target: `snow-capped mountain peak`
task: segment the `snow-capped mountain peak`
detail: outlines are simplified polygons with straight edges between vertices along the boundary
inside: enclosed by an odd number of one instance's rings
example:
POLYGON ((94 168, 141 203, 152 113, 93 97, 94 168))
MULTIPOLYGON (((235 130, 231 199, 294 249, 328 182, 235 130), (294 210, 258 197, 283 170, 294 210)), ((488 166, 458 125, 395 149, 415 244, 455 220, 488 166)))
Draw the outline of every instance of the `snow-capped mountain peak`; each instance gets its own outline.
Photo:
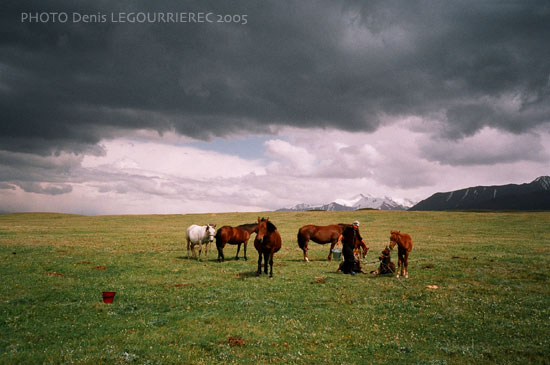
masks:
POLYGON ((341 199, 341 198, 334 200, 334 203, 336 203, 344 206, 353 207, 358 204, 362 201, 369 198, 373 198, 368 193, 367 196, 363 195, 364 194, 360 194, 348 199, 341 199))
POLYGON ((359 194, 350 198, 346 199, 339 198, 330 203, 316 205, 304 204, 298 204, 291 208, 281 210, 301 211, 306 210, 327 210, 331 211, 336 210, 346 210, 369 209, 392 210, 406 210, 408 207, 413 205, 409 200, 405 200, 405 204, 401 204, 397 202, 390 197, 385 196, 384 198, 375 197, 369 194, 359 194))
POLYGON ((539 183, 541 187, 545 190, 550 190, 550 176, 541 176, 539 177, 532 182, 535 183, 539 183))
POLYGON ((380 198, 374 197, 370 195, 366 196, 362 195, 363 197, 352 206, 356 209, 362 209, 366 208, 379 209, 394 209, 399 207, 401 209, 401 205, 396 202, 392 199, 388 197, 380 198))

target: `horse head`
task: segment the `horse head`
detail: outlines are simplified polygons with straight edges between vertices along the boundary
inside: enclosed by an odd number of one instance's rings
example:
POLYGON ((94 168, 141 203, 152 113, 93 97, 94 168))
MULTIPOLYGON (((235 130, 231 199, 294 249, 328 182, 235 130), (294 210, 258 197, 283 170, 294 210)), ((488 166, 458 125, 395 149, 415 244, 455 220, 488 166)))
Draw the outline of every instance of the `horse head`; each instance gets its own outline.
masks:
POLYGON ((390 240, 390 246, 389 244, 390 249, 393 249, 400 239, 400 231, 391 231, 390 240))
POLYGON ((264 238, 275 231, 277 229, 275 225, 269 221, 269 217, 267 218, 263 218, 262 216, 261 220, 258 216, 258 229, 256 239, 263 243, 264 238))
POLYGON ((211 243, 213 242, 215 237, 216 231, 215 232, 216 225, 208 224, 206 230, 207 236, 208 234, 209 242, 211 243))
POLYGON ((263 243, 264 238, 267 233, 267 222, 270 220, 262 217, 263 218, 258 217, 257 234, 256 239, 261 242, 263 243))

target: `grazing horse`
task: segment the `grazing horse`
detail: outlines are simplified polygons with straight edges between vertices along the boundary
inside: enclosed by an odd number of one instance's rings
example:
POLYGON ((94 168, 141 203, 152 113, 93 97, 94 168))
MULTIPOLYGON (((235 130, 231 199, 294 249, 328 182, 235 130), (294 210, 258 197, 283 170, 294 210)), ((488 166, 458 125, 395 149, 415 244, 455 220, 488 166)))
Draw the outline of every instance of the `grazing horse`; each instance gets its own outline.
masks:
POLYGON ((410 235, 405 233, 400 233, 400 231, 391 231, 390 242, 390 249, 394 248, 397 243, 398 247, 398 267, 397 278, 401 275, 405 276, 405 278, 408 278, 408 261, 409 253, 413 247, 413 243, 410 235))
POLYGON ((264 273, 268 273, 267 268, 269 261, 270 268, 269 277, 273 278, 273 257, 276 252, 280 250, 281 246, 281 237, 276 228, 269 220, 269 218, 263 219, 258 218, 258 231, 254 241, 254 245, 259 254, 257 276, 261 275, 262 254, 264 258, 264 273))
POLYGON ((241 246, 241 244, 244 243, 244 259, 247 260, 246 252, 247 250, 247 245, 250 237, 253 232, 257 232, 257 228, 258 224, 254 223, 255 224, 246 224, 238 226, 239 227, 224 226, 219 229, 216 234, 216 244, 218 251, 218 261, 223 263, 224 259, 223 249, 226 244, 238 245, 237 249, 236 260, 240 259, 238 256, 241 246))
POLYGON ((200 257, 203 243, 206 245, 205 250, 205 255, 208 260, 208 244, 214 241, 215 229, 216 225, 209 224, 205 226, 199 226, 193 224, 187 228, 186 234, 187 244, 187 258, 189 258, 189 250, 191 249, 193 252, 193 256, 195 256, 194 246, 198 244, 199 246, 199 254, 197 259, 200 261, 200 257))
MULTIPOLYGON (((305 261, 309 261, 307 254, 309 240, 321 244, 331 243, 328 259, 330 262, 332 259, 332 251, 341 238, 341 236, 345 228, 352 225, 340 223, 326 226, 306 225, 300 228, 297 235, 298 245, 303 251, 305 261)), ((356 247, 360 246, 363 250, 363 257, 365 257, 368 251, 368 248, 363 241, 356 241, 356 247)))

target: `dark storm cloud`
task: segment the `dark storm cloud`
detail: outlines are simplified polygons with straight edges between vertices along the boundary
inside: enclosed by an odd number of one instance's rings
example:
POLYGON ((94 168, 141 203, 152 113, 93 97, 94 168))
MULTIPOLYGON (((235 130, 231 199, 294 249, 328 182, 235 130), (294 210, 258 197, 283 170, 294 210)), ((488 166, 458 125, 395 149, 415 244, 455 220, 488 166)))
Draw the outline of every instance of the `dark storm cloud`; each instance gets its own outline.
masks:
POLYGON ((0 146, 4 150, 45 154, 62 151, 101 153, 95 146, 102 138, 114 137, 134 129, 174 130, 185 135, 200 138, 247 132, 267 132, 270 125, 332 127, 348 130, 374 131, 389 116, 439 117, 444 126, 440 131, 441 136, 454 139, 472 135, 486 125, 520 134, 548 121, 550 98, 550 48, 547 40, 550 35, 550 7, 546 1, 495 2, 491 1, 379 1, 359 2, 349 1, 267 2, 245 1, 219 2, 110 2, 12 1, 2 2, 0 50, 0 146), (110 22, 98 24, 30 24, 20 22, 21 11, 61 11, 93 14, 138 11, 191 12, 210 11, 222 14, 248 14, 248 24, 118 24, 110 22))
POLYGON ((82 155, 68 154, 64 153, 56 156, 41 156, 34 154, 14 152, 0 150, 0 177, 4 182, 0 183, 0 189, 7 189, 14 190, 16 185, 27 192, 51 195, 56 195, 68 193, 72 191, 72 186, 67 182, 77 182, 82 181, 83 176, 79 176, 82 155))

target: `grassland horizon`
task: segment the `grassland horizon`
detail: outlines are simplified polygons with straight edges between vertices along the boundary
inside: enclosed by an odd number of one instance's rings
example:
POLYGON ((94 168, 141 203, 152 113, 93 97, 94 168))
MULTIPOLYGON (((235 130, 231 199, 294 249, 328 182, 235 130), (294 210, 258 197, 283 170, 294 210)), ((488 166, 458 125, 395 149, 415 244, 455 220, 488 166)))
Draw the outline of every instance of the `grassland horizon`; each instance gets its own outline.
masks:
POLYGON ((550 269, 550 212, 423 212, 362 210, 339 212, 273 212, 90 216, 54 213, 17 213, 0 215, 0 276, 0 363, 221 363, 384 363, 398 361, 432 364, 455 363, 547 362, 550 354, 550 269), (336 272, 339 263, 326 261, 329 246, 310 243, 310 263, 306 263, 295 239, 298 228, 306 224, 327 224, 359 220, 361 232, 371 250, 362 268, 367 272, 377 267, 377 257, 388 242, 391 229, 409 233, 415 241, 409 264, 410 279, 397 279, 393 276, 345 275, 336 272), (226 262, 218 264, 214 245, 208 252, 209 260, 197 261, 186 257, 185 228, 191 224, 235 225, 254 222, 258 216, 269 216, 282 235, 283 247, 274 259, 274 279, 255 276, 258 257, 251 240, 247 249, 248 261, 234 259, 236 246, 225 247, 226 262), (101 291, 117 291, 113 304, 102 303, 101 291))

